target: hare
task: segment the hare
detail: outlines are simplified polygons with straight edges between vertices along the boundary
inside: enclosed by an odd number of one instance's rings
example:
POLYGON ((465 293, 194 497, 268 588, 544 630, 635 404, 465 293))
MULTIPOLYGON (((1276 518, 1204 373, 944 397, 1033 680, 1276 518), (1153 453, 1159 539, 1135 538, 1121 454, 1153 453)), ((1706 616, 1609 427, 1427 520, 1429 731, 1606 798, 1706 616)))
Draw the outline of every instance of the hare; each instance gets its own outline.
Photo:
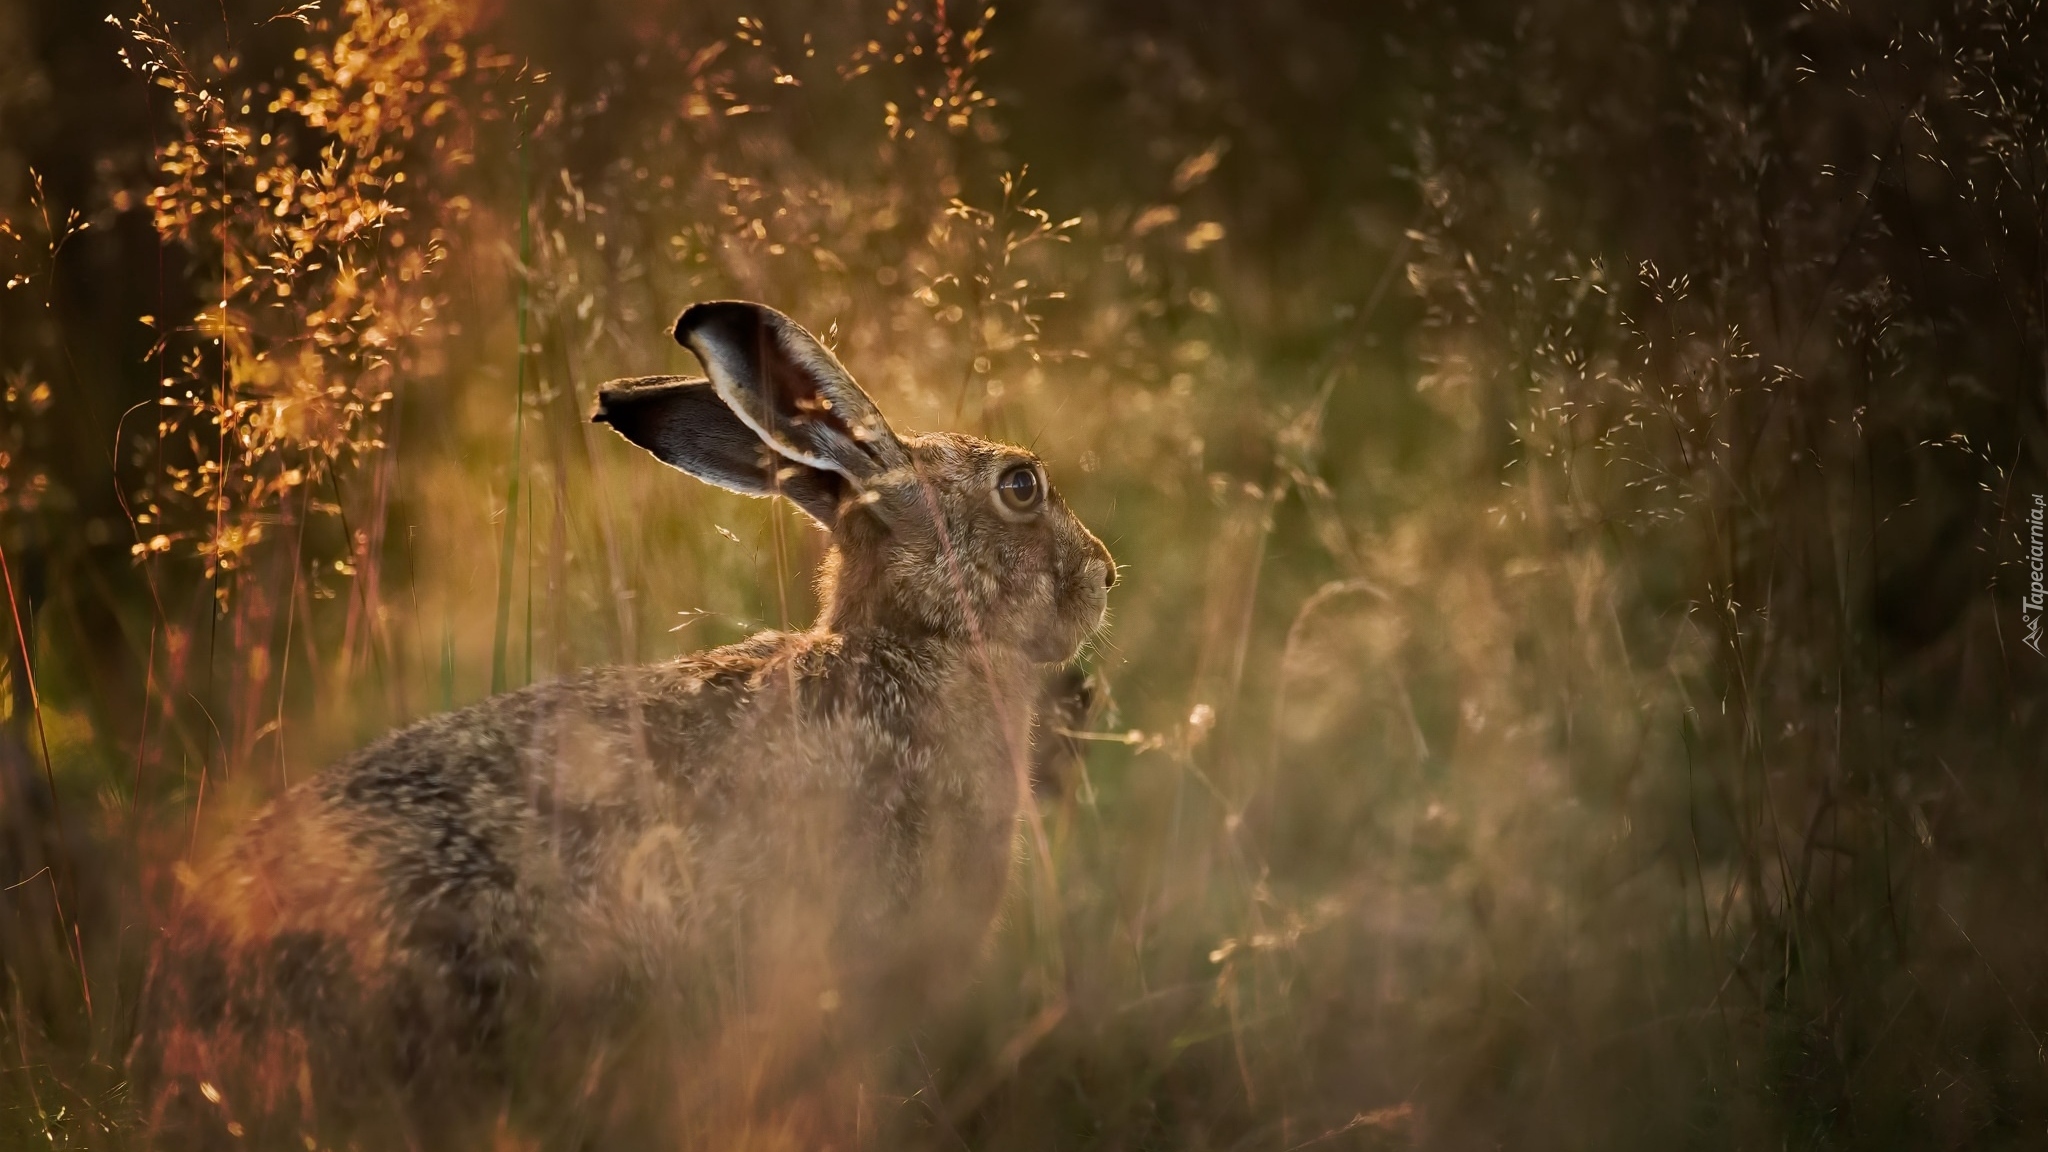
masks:
POLYGON ((722 300, 688 307, 673 329, 709 377, 644 377, 606 385, 592 417, 676 469, 731 491, 789 499, 831 537, 818 580, 820 617, 808 632, 764 632, 727 647, 657 665, 592 669, 495 697, 395 732, 284 794, 188 890, 155 974, 154 1023, 139 1046, 160 1130, 232 1125, 236 1135, 279 1115, 300 1129, 335 1110, 395 1111, 427 1129, 467 1090, 516 1080, 539 1053, 583 1043, 586 1062, 616 1061, 660 1003, 689 1003, 694 1020, 798 1032, 830 1017, 857 1031, 926 1001, 973 964, 1003 899, 1029 779, 1031 712, 1043 666, 1068 661, 1102 624, 1117 571, 1107 548, 1067 508, 1031 452, 958 434, 898 434, 828 348, 788 317, 763 305, 722 300))

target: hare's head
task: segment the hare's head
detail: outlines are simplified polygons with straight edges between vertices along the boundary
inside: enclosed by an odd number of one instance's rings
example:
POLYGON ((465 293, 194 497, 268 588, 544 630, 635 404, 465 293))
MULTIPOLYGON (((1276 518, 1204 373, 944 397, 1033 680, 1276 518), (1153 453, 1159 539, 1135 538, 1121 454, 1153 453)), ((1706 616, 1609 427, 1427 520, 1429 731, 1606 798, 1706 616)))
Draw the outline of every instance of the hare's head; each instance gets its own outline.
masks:
POLYGON ((837 630, 881 629, 1004 645, 1040 663, 1066 660, 1101 623, 1116 571, 1107 549, 1067 508, 1030 451, 958 434, 897 434, 833 354, 794 321, 765 305, 712 301, 686 309, 675 326, 675 338, 699 358, 709 378, 655 377, 616 381, 601 392, 595 417, 675 468, 732 491, 786 497, 832 534, 834 548, 823 577, 825 626, 837 630))

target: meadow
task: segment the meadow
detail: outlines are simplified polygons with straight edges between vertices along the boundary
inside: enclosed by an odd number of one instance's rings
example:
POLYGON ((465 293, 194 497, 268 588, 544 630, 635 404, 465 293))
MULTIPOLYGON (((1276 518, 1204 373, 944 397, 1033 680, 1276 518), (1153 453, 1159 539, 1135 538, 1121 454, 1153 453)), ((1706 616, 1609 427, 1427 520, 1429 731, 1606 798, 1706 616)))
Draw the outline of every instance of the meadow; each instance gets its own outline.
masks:
MULTIPOLYGON (((1081 657, 1094 702, 1059 726, 998 934, 969 999, 876 1066, 862 1146, 941 1149, 2023 1149, 2048 1140, 2048 681, 2029 532, 2048 483, 2048 18, 2040 0, 1140 2, 369 0, 0 1, 0 1147, 143 1147, 124 1073, 154 924, 193 862, 276 792, 398 723, 589 664, 657 660, 810 620, 821 538, 791 509, 718 491, 651 464, 587 415, 607 379, 697 369, 665 330, 686 303, 733 296, 768 302, 821 334, 898 424, 1026 443, 1123 566, 1108 629, 1081 657)), ((721 1147, 793 1147, 771 1113, 721 1147)))

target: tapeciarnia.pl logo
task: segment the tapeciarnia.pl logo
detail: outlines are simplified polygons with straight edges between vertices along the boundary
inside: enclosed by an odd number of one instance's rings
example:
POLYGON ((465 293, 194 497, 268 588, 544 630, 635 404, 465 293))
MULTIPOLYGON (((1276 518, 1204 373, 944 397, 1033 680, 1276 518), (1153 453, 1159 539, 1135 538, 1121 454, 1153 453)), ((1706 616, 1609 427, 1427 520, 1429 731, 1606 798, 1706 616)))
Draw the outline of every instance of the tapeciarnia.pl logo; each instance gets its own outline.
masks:
POLYGON ((2027 552, 2030 581, 2028 591, 2022 601, 2022 623, 2025 629, 2024 642, 2039 655, 2043 654, 2043 613, 2048 604, 2048 547, 2044 547, 2044 517, 2048 515, 2048 503, 2042 494, 2034 494, 2028 517, 2029 547, 2027 552))

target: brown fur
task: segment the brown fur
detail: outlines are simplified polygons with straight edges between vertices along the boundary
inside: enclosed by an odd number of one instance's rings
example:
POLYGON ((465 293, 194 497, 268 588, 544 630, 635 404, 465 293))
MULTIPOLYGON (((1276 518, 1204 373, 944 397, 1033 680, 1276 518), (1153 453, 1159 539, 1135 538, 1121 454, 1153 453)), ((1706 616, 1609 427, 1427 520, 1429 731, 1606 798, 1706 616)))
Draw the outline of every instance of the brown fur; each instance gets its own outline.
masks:
MULTIPOLYGON (((480 1115, 546 1049, 571 1067, 547 1082, 559 1091, 632 1045, 609 1025, 658 1015, 701 1056, 767 1030, 800 1054, 833 1018, 856 1030, 907 1016, 972 965, 1004 894, 1028 778, 1032 711, 1042 664, 1066 660, 1099 624, 1114 571, 1107 552, 1050 491, 1036 514, 1020 518, 997 504, 994 481, 1030 454, 957 434, 895 437, 803 330, 759 306, 714 305, 767 355, 769 368, 737 383, 822 373, 830 404, 799 408, 790 437, 801 438, 806 412, 869 420, 854 436, 888 435, 885 458, 841 471, 795 462, 787 444, 764 435, 765 490, 810 483, 808 508, 833 510, 818 622, 809 632, 765 632, 735 645, 659 665, 594 669, 496 697, 393 733, 288 793, 256 820, 192 890, 157 970, 157 1024, 146 1059, 162 1130, 199 1132, 228 1122, 298 1131, 333 1113, 394 1103, 414 1137, 465 1109, 480 1115)), ((701 432, 707 383, 666 381, 607 391, 598 413, 638 443, 701 432)), ((741 488, 751 482, 729 454, 712 480, 741 488)), ((682 1093, 677 1108, 710 1107, 699 1094, 682 1093)))

